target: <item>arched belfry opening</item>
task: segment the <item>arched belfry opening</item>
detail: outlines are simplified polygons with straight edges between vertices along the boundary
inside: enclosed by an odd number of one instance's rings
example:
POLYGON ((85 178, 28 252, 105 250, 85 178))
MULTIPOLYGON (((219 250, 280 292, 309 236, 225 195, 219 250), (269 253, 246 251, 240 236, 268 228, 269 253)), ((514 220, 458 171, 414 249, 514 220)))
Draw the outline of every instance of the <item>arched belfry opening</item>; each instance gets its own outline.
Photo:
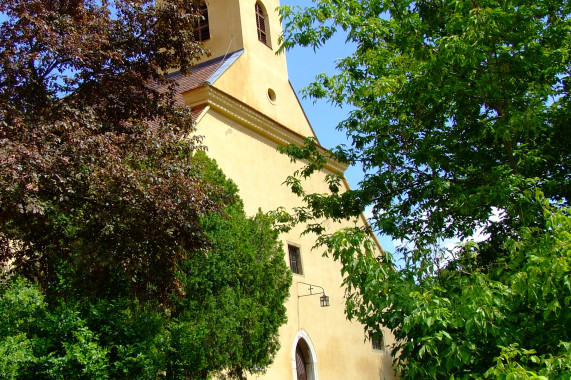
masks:
POLYGON ((292 349, 292 356, 293 378, 295 380, 318 380, 317 371, 317 359, 313 345, 306 332, 302 330, 296 335, 292 349))
POLYGON ((265 7, 258 0, 255 4, 255 9, 256 21, 258 40, 267 46, 271 48, 271 42, 269 26, 268 17, 265 7))
POLYGON ((196 40, 202 42, 206 41, 210 39, 210 30, 208 14, 208 8, 205 2, 199 8, 195 27, 194 32, 194 36, 196 40))

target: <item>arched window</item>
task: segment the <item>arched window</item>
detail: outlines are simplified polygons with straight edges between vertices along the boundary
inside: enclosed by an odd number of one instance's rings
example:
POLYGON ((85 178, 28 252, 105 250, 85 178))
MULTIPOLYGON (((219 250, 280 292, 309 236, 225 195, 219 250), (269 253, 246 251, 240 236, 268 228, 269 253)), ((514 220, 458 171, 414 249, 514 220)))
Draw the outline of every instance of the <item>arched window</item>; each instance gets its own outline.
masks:
POLYGON ((197 25, 194 32, 194 36, 196 41, 205 41, 210 39, 209 22, 208 17, 208 13, 207 4, 202 4, 199 10, 199 16, 197 25))
POLYGON ((256 2, 255 7, 256 19, 258 38, 259 41, 270 47, 269 28, 266 21, 267 17, 266 13, 262 5, 258 2, 256 2))

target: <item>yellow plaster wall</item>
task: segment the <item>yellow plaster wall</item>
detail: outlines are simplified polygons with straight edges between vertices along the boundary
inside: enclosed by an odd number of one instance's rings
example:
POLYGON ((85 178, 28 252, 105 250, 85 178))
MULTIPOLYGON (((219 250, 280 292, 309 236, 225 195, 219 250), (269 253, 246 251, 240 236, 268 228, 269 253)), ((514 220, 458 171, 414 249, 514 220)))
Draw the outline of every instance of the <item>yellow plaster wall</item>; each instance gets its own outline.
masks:
POLYGON ((244 44, 241 24, 240 9, 240 5, 238 1, 228 0, 209 0, 207 4, 209 20, 209 25, 211 38, 205 42, 205 46, 211 51, 211 57, 217 57, 225 55, 228 52, 233 52, 244 48, 244 44))
MULTIPOLYGON (((317 373, 320 379, 375 379, 392 378, 390 354, 388 350, 383 351, 373 350, 370 341, 364 341, 364 330, 360 324, 348 322, 344 314, 344 292, 341 286, 340 266, 334 260, 322 257, 321 251, 311 251, 316 236, 300 236, 302 229, 299 227, 281 236, 285 248, 289 242, 300 246, 304 275, 295 274, 287 303, 288 323, 280 328, 280 339, 282 346, 273 364, 265 375, 254 375, 252 379, 294 379, 292 367, 292 350, 295 336, 301 329, 307 333, 316 351, 317 359, 317 373), (298 281, 322 286, 330 298, 331 307, 320 308, 318 296, 298 298, 298 281)), ((198 122, 198 133, 204 136, 209 156, 215 158, 223 171, 237 183, 248 214, 253 215, 260 206, 265 212, 283 206, 290 209, 301 202, 282 182, 297 168, 287 157, 278 153, 274 142, 253 132, 233 119, 210 109, 198 122)), ((322 173, 305 184, 307 190, 313 192, 327 191, 322 180, 326 173, 322 173)), ((300 293, 308 290, 299 285, 300 293)), ((331 225, 332 231, 342 225, 331 225)), ((287 252, 283 257, 287 262, 287 252)))

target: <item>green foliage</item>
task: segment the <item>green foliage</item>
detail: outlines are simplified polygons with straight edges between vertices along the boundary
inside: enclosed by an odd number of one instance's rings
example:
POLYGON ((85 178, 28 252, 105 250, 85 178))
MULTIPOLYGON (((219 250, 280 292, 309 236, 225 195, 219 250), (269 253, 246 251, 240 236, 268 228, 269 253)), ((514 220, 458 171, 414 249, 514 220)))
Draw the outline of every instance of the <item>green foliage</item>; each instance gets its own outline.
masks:
POLYGON ((279 347, 278 329, 286 320, 285 300, 288 296, 292 277, 283 258, 283 249, 273 226, 273 219, 261 213, 252 218, 246 217, 236 185, 225 177, 214 162, 199 152, 195 158, 202 170, 201 177, 207 182, 225 189, 221 196, 231 201, 223 212, 201 217, 202 227, 210 242, 210 249, 189 253, 180 261, 177 277, 178 290, 170 294, 170 308, 166 309, 154 301, 138 301, 119 292, 115 297, 94 298, 67 291, 68 299, 48 299, 38 287, 20 278, 6 279, 0 291, 0 313, 3 322, 0 326, 0 378, 17 379, 49 378, 62 379, 78 378, 115 379, 154 379, 160 376, 169 379, 206 379, 215 374, 229 378, 244 379, 247 373, 262 371, 271 363, 279 347))
POLYGON ((567 210, 554 209, 545 202, 545 227, 524 228, 518 237, 507 240, 505 246, 508 256, 498 261, 493 268, 484 269, 477 265, 478 247, 469 244, 456 254, 455 260, 443 268, 426 268, 427 274, 417 270, 396 268, 389 254, 379 257, 372 254, 373 243, 367 238, 369 234, 351 229, 321 237, 321 243, 327 245, 333 256, 343 264, 344 281, 348 291, 347 313, 350 318, 356 318, 366 325, 369 333, 374 336, 381 333, 380 326, 388 327, 398 340, 393 349, 398 369, 403 378, 520 378, 528 378, 534 375, 563 380, 571 374, 570 336, 571 314, 571 218, 567 210))
POLYGON ((85 324, 75 309, 66 307, 58 307, 50 312, 39 289, 20 279, 3 284, 0 295, 0 311, 3 316, 3 322, 0 328, 0 338, 2 342, 0 366, 0 377, 10 379, 22 379, 42 377, 58 379, 81 378, 107 378, 107 350, 99 344, 95 335, 85 324))
POLYGON ((261 214, 251 219, 245 215, 236 185, 227 179, 214 163, 198 152, 203 148, 195 131, 190 108, 175 103, 175 83, 162 74, 177 69, 185 73, 207 50, 193 38, 203 1, 172 0, 98 1, 9 0, 0 2, 0 263, 3 285, 0 295, 0 376, 18 379, 52 378, 57 379, 84 378, 104 379, 209 378, 216 373, 227 373, 229 377, 243 378, 247 372, 265 369, 278 349, 277 330, 285 321, 284 302, 291 282, 272 219, 261 214))
POLYGON ((0 301, 0 311, 2 314, 2 322, 0 325, 0 372, 3 378, 11 379, 16 378, 20 368, 32 362, 34 358, 32 350, 32 345, 26 334, 27 327, 35 323, 38 316, 39 312, 44 306, 43 298, 37 290, 31 287, 26 287, 23 281, 19 281, 9 288, 4 283, 1 290, 2 294, 0 301))
MULTIPOLYGON (((409 1, 385 2, 377 0, 336 3, 316 0, 315 7, 296 11, 288 7, 282 9, 285 25, 285 48, 297 44, 317 47, 338 29, 344 29, 357 48, 352 55, 338 61, 338 74, 331 76, 320 75, 305 91, 310 96, 329 99, 334 105, 350 104, 356 108, 338 128, 346 132, 352 144, 348 147, 338 147, 334 156, 363 166, 366 173, 359 189, 351 192, 356 204, 374 207, 374 227, 386 234, 425 247, 445 238, 472 236, 481 227, 494 238, 509 235, 509 229, 541 218, 541 208, 520 195, 526 189, 540 187, 549 199, 568 201, 571 184, 566 163, 571 159, 569 120, 570 11, 568 2, 540 1, 491 2, 439 1, 413 2, 409 1), (489 222, 496 208, 505 213, 501 222, 489 222)), ((319 206, 328 211, 342 201, 338 195, 319 206)), ((500 242, 490 248, 491 260, 500 242)), ((318 161, 316 151, 309 169, 318 161)), ((308 156, 307 150, 296 157, 308 156)), ((358 208, 344 212, 358 212, 358 208)))
POLYGON ((247 372, 260 371, 268 366, 279 348, 278 329, 286 320, 286 310, 283 304, 289 293, 291 274, 284 261, 284 251, 277 232, 272 228, 273 219, 259 212, 253 219, 245 216, 242 200, 238 197, 236 185, 223 174, 213 161, 206 158, 204 154, 198 152, 196 158, 205 162, 205 178, 213 181, 223 189, 225 196, 234 200, 225 210, 225 214, 212 214, 202 219, 202 226, 212 245, 212 249, 204 255, 197 254, 184 261, 181 266, 180 283, 185 296, 178 301, 173 317, 172 337, 167 358, 170 367, 176 373, 186 376, 194 377, 204 369, 222 371, 232 377, 242 377, 247 372))
POLYGON ((568 378, 571 373, 569 354, 571 323, 569 311, 570 296, 569 206, 571 185, 570 104, 571 9, 568 1, 444 1, 372 0, 337 2, 316 0, 309 8, 281 8, 285 25, 283 49, 296 45, 319 47, 340 29, 356 47, 354 53, 338 61, 335 76, 321 75, 305 91, 308 96, 327 99, 337 106, 351 105, 354 111, 337 127, 346 132, 351 145, 338 147, 331 153, 324 153, 311 143, 300 149, 290 146, 282 149, 294 159, 305 159, 307 166, 287 180, 294 192, 302 196, 307 204, 292 219, 309 224, 312 232, 323 232, 318 222, 324 217, 336 219, 350 218, 372 206, 371 228, 402 242, 395 259, 388 253, 376 257, 366 229, 350 229, 320 237, 320 242, 342 264, 347 288, 347 315, 364 323, 372 336, 381 334, 380 326, 387 326, 398 340, 393 350, 398 370, 403 378, 526 378, 531 377, 568 378), (326 157, 364 166, 365 174, 357 189, 328 195, 305 193, 298 180, 321 168, 326 157), (462 246, 450 251, 442 246, 449 239, 463 242, 462 246))

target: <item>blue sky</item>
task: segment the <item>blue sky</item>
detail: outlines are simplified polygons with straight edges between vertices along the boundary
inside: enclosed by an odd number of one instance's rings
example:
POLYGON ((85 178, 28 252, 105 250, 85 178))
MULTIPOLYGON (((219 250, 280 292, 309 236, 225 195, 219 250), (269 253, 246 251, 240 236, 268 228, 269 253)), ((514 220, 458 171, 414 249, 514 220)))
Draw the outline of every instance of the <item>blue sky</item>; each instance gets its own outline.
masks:
MULTIPOLYGON (((350 45, 345 43, 345 35, 337 34, 321 48, 314 52, 312 48, 306 48, 298 47, 286 52, 286 57, 290 81, 297 94, 311 124, 322 146, 326 148, 332 148, 347 141, 346 135, 335 128, 339 122, 345 119, 349 111, 347 108, 335 107, 325 101, 319 101, 315 103, 313 99, 305 99, 300 95, 300 90, 307 86, 319 73, 333 74, 335 70, 335 61, 351 54, 354 48, 350 45)), ((357 167, 350 167, 345 174, 351 188, 356 188, 362 177, 362 169, 357 167)), ((389 237, 379 236, 379 240, 383 248, 388 251, 394 252, 394 243, 389 237)), ((312 2, 300 0, 281 0, 281 5, 292 5, 308 6, 312 2)))

